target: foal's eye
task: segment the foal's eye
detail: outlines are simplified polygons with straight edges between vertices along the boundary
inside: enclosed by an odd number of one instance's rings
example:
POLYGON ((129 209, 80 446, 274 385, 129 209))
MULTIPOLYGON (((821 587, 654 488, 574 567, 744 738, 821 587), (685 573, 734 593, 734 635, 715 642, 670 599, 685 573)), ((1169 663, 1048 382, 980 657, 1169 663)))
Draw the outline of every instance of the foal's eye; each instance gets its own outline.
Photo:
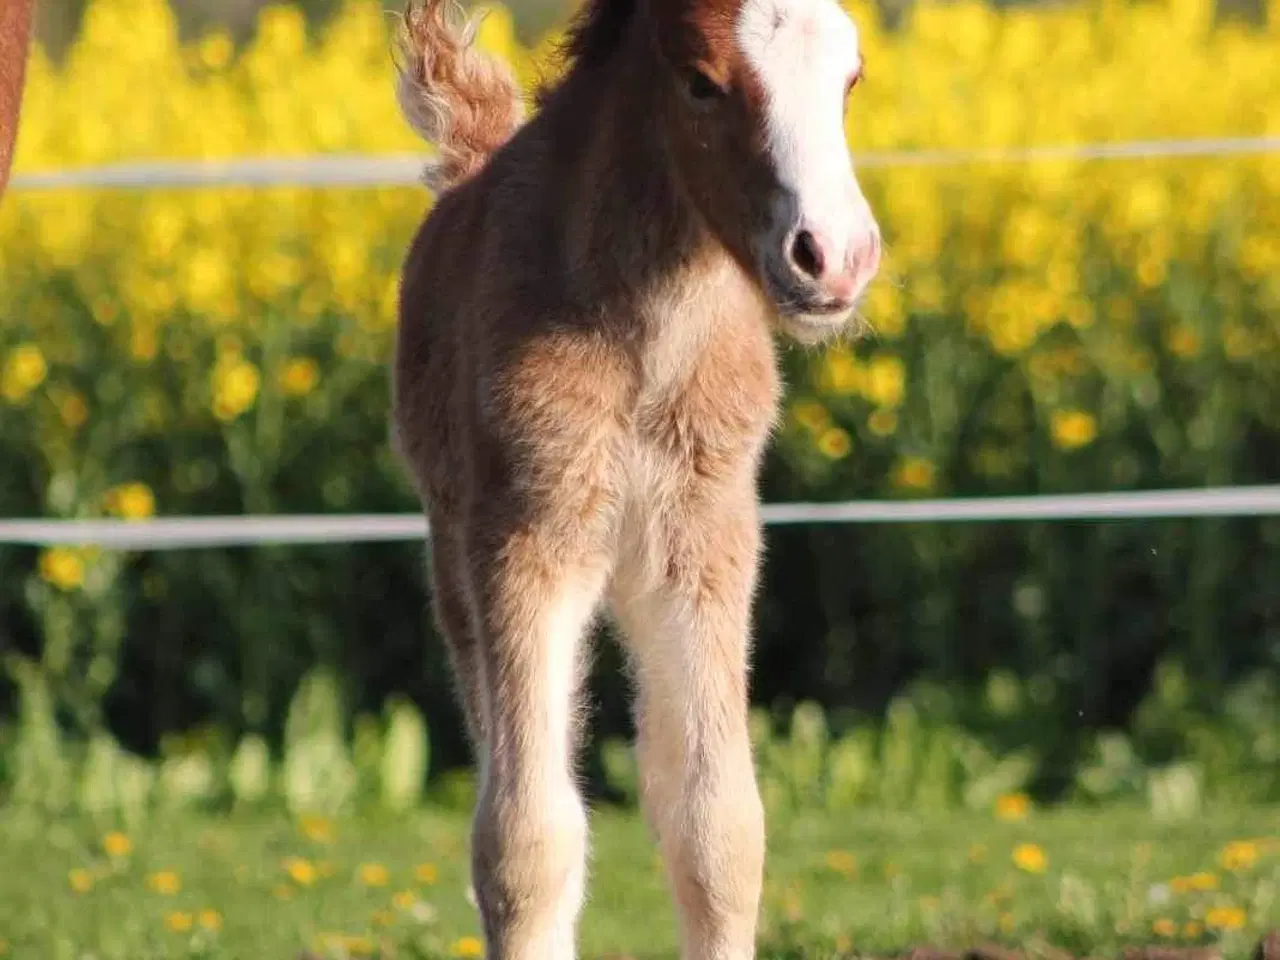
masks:
POLYGON ((694 101, 705 104, 716 100, 724 96, 726 92, 723 87, 718 84, 701 70, 694 69, 688 79, 688 91, 690 96, 694 101))

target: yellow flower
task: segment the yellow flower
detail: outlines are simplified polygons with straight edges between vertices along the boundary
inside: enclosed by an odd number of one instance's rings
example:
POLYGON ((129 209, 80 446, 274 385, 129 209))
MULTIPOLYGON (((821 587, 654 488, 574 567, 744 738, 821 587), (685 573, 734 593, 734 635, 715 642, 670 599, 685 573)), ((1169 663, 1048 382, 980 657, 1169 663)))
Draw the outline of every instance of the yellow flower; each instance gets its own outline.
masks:
POLYGON ((43 353, 36 344, 26 343, 13 348, 7 356, 4 365, 0 369, 0 394, 11 403, 17 403, 23 400, 46 379, 48 368, 43 353))
POLYGON ((936 471, 934 466, 929 460, 916 456, 908 456, 899 464, 894 474, 894 482, 897 487, 912 490, 923 491, 931 488, 934 482, 936 471))
POLYGON ((84 893, 89 891, 93 885, 93 878, 89 871, 81 868, 75 868, 69 871, 68 877, 69 885, 76 893, 84 893))
POLYGON ((1013 933, 1016 928, 1016 922, 1013 914, 1007 912, 1001 914, 999 920, 999 925, 1002 933, 1007 934, 1013 933))
POLYGON ((1228 930, 1237 930, 1242 928, 1246 921, 1246 913, 1243 909, 1235 907, 1217 907, 1209 910, 1205 917, 1205 925, 1210 928, 1228 930))
POLYGON ((1014 864, 1021 870, 1031 873, 1043 873, 1047 867, 1047 858, 1042 848, 1034 843, 1024 843, 1019 845, 1013 850, 1012 857, 1014 864))
POLYGON ((428 863, 421 863, 414 867, 414 875, 416 880, 422 884, 431 885, 436 883, 438 878, 437 870, 434 864, 428 863))
POLYGON ((308 860, 296 857, 288 857, 283 864, 284 868, 292 880, 300 886, 311 886, 316 878, 316 869, 308 860))
POLYGON ((893 410, 877 409, 867 418, 868 429, 875 435, 882 438, 892 435, 898 428, 898 416, 893 410))
POLYGON ((476 958, 484 955, 484 944, 480 938, 473 936, 464 936, 454 942, 451 949, 452 956, 463 958, 476 958))
POLYGON ((819 403, 811 401, 802 401, 795 404, 792 408, 792 415, 797 423, 811 431, 817 432, 825 427, 829 422, 829 414, 825 407, 819 403))
POLYGON ((218 363, 213 376, 213 411, 220 420, 227 421, 234 420, 254 405, 259 390, 260 376, 256 367, 247 361, 236 359, 226 363, 218 363))
POLYGON ((280 384, 285 393, 297 397, 304 396, 312 392, 319 380, 319 369, 317 363, 309 358, 295 358, 286 363, 280 374, 280 384))
POLYGON ((148 887, 154 892, 163 895, 173 895, 179 892, 181 888, 181 881, 176 872, 169 870, 164 870, 150 874, 146 882, 148 887))
POLYGON ((385 886, 389 881, 389 874, 385 866, 375 863, 367 863, 361 865, 358 870, 359 881, 366 886, 385 886))
POLYGON ((299 827, 302 833, 310 840, 321 843, 330 843, 333 839, 333 825, 329 819, 321 816, 307 815, 300 818, 299 827))
POLYGON ((189 912, 181 911, 175 911, 167 914, 165 918, 165 925, 167 929, 173 932, 187 932, 192 928, 193 922, 192 916, 189 912))
POLYGON ((118 831, 111 831, 104 836, 102 844, 104 850, 110 857, 126 857, 132 852, 132 843, 126 835, 118 831))
POLYGON ((1097 424, 1095 418, 1087 412, 1076 410, 1060 410, 1053 412, 1051 420, 1051 434, 1055 445, 1064 450, 1072 450, 1088 445, 1097 437, 1097 424))
POLYGON ((861 390, 865 382, 864 372, 857 360, 848 349, 833 346, 825 355, 822 373, 823 390, 840 395, 847 395, 861 390))
POLYGON ((77 429, 87 421, 90 412, 82 395, 74 390, 64 391, 57 402, 59 416, 65 426, 72 429, 77 429))
POLYGON ((83 585, 85 573, 83 562, 78 553, 69 548, 58 546, 46 550, 40 555, 39 566, 40 575, 43 579, 59 589, 66 591, 77 589, 83 585))
POLYGON ((129 520, 141 520, 154 516, 155 510, 154 494, 146 484, 139 482, 131 482, 113 488, 107 492, 105 499, 107 510, 129 520))
POLYGON ((1223 868, 1229 871, 1236 872, 1253 868, 1258 858, 1258 848, 1256 844, 1250 841, 1232 841, 1224 847, 1219 856, 1219 861, 1223 868))
POLYGON ((395 921, 395 916, 391 911, 384 909, 379 909, 374 911, 371 917, 371 922, 373 926, 382 927, 387 927, 392 925, 395 921))
POLYGON ((1202 871, 1194 874, 1189 878, 1190 887, 1195 890, 1202 891, 1208 891, 1217 889, 1219 882, 1218 877, 1214 874, 1202 871))
POLYGON ((899 406, 905 396, 906 378, 905 365, 899 356, 892 354, 880 354, 871 359, 866 372, 866 397, 879 407, 890 408, 899 406))
POLYGON ((1169 938, 1176 936, 1178 928, 1176 922, 1168 918, 1159 918, 1153 924, 1153 930, 1158 936, 1169 938))
POLYGON ((1186 923, 1183 929, 1183 933, 1185 937, 1194 939, 1199 937, 1203 932, 1204 928, 1203 924, 1197 921, 1191 921, 1186 923))
POLYGON ((997 798, 995 809, 996 816, 1001 820, 1010 821, 1022 820, 1027 816, 1030 806, 1030 799, 1025 793, 1003 794, 997 798))
POLYGON ((850 452, 851 442, 848 433, 840 427, 832 426, 822 432, 817 441, 817 447, 822 454, 829 459, 836 460, 844 458, 850 452))
POLYGON ((411 890, 403 890, 396 893, 392 898, 392 902, 395 907, 402 910, 407 910, 411 908, 416 904, 418 899, 416 893, 411 890))
POLYGON ((200 911, 198 915, 198 922, 201 927, 207 930, 217 930, 221 929, 223 920, 220 912, 215 909, 209 908, 205 908, 200 911))
POLYGON ((826 853, 825 862, 830 869, 847 877, 852 877, 856 872, 857 866, 855 857, 850 852, 842 850, 833 850, 826 853))

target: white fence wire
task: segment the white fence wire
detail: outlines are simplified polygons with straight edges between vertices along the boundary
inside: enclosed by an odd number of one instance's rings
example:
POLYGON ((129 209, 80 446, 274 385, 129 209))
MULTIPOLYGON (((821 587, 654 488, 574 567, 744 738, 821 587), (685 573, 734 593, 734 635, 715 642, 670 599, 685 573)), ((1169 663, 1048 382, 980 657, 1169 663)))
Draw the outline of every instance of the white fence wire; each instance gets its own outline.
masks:
MULTIPOLYGON (((369 187, 418 184, 427 155, 334 155, 224 160, 131 162, 73 169, 14 173, 9 190, 164 188, 251 186, 369 187)), ((1280 136, 1248 136, 1244 137, 1166 139, 979 149, 934 149, 854 152, 854 161, 859 168, 926 167, 1046 161, 1136 160, 1180 157, 1203 158, 1280 153, 1280 136)))
MULTIPOLYGON (((829 503, 765 504, 761 510, 767 525, 798 524, 1113 520, 1280 515, 1279 484, 1161 491, 829 503)), ((328 544, 421 540, 430 534, 425 519, 419 514, 360 515, 356 514, 153 518, 142 522, 80 519, 52 520, 0 520, 0 545, 95 545, 105 549, 150 550, 292 544, 328 544)), ((373 187, 417 184, 427 155, 405 155, 339 155, 221 160, 133 162, 74 169, 15 173, 10 183, 10 191, 243 186, 373 187)), ((1280 152, 1280 136, 1170 139, 999 148, 862 152, 853 156, 859 168, 928 167, 978 164, 1261 155, 1280 152)))
MULTIPOLYGON (((820 503, 765 504, 761 509, 765 525, 798 524, 1109 520, 1280 515, 1280 485, 1060 495, 820 503)), ((143 521, 105 520, 0 520, 0 545, 92 545, 115 550, 151 550, 293 544, 338 544, 422 540, 430 533, 425 519, 419 514, 297 515, 157 518, 143 521)))

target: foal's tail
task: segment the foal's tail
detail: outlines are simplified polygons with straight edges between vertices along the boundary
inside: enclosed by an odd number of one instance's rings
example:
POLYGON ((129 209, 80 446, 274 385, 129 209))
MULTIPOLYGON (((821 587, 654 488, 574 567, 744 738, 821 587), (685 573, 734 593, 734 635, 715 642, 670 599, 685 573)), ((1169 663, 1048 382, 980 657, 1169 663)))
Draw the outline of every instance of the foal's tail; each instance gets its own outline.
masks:
POLYGON ((446 7, 456 12, 456 0, 408 0, 397 34, 396 97, 405 119, 421 137, 438 148, 438 155, 423 172, 423 182, 439 193, 470 178, 483 167, 489 156, 506 142, 525 119, 519 85, 505 65, 473 47, 478 17, 460 26, 449 22, 446 7))

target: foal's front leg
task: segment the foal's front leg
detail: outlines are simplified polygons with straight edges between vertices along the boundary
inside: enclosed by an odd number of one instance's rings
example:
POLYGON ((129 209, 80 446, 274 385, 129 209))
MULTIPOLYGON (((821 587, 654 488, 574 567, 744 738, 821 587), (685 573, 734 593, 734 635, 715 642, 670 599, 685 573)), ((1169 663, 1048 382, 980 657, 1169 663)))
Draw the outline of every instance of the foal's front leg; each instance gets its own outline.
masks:
POLYGON ((642 801, 648 820, 658 836, 678 909, 685 960, 745 960, 754 956, 764 856, 764 819, 749 742, 747 689, 749 621, 760 543, 757 506, 753 487, 744 483, 741 489, 661 525, 665 571, 651 578, 635 567, 620 570, 612 600, 615 613, 635 665, 638 683, 637 719, 642 801))
POLYGON ((558 562, 564 545, 543 542, 536 536, 506 540, 499 549, 480 551, 472 570, 483 629, 480 646, 485 712, 482 780, 473 827, 473 883, 485 933, 488 960, 571 960, 575 955, 575 927, 583 898, 588 818, 573 776, 574 718, 580 644, 601 593, 607 567, 599 554, 575 553, 574 562, 558 562))

